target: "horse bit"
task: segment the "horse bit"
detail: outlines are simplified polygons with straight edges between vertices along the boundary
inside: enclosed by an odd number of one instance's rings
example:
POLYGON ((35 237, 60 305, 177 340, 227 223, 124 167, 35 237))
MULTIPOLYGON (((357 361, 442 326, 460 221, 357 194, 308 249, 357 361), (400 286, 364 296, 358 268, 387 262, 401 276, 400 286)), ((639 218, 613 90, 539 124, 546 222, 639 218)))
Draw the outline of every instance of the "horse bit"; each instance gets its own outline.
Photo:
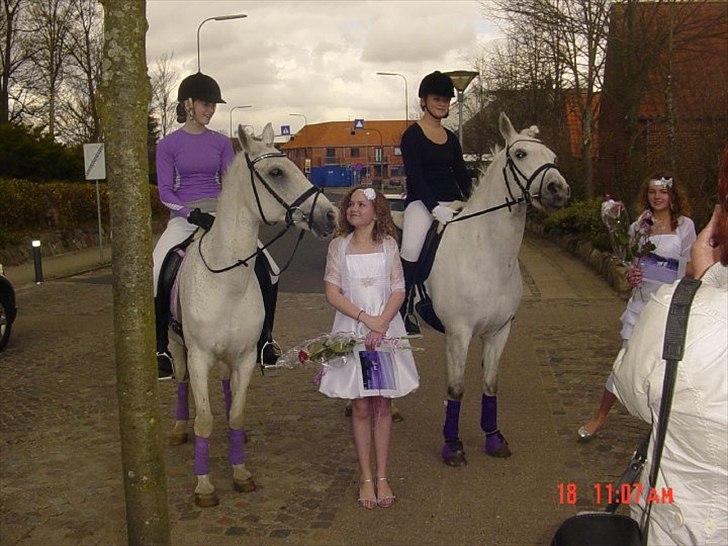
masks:
MULTIPOLYGON (((317 201, 323 190, 312 185, 289 205, 269 184, 255 168, 255 164, 264 159, 276 157, 288 157, 283 152, 272 152, 263 154, 251 160, 248 154, 245 150, 244 155, 250 174, 251 183, 256 202, 262 221, 267 225, 274 225, 275 222, 269 222, 263 210, 256 182, 256 177, 268 192, 286 211, 285 220, 285 228, 278 233, 275 237, 252 254, 244 259, 239 259, 232 265, 217 269, 209 267, 202 253, 202 242, 208 231, 204 232, 200 239, 198 251, 204 265, 211 273, 221 273, 235 268, 241 265, 248 267, 248 261, 257 256, 259 252, 267 248, 280 238, 295 224, 306 219, 309 229, 312 229, 313 214, 317 201), (311 211, 308 215, 301 210, 300 205, 312 195, 314 195, 311 211)), ((289 259, 285 266, 277 272, 276 276, 282 274, 289 266, 306 231, 301 230, 296 243, 289 259)))
POLYGON ((468 219, 507 207, 509 212, 513 206, 524 202, 529 206, 534 198, 540 202, 542 193, 542 189, 545 176, 548 170, 557 168, 554 163, 545 163, 538 167, 528 178, 516 165, 511 154, 511 147, 517 143, 522 142, 531 142, 544 145, 539 140, 531 139, 517 139, 508 145, 505 150, 506 162, 502 169, 502 174, 510 199, 506 198, 504 203, 490 208, 466 215, 456 217, 444 225, 444 227, 452 223, 468 219), (521 196, 516 198, 513 193, 508 174, 510 172, 514 182, 518 187, 521 192, 521 196), (532 184, 539 174, 541 175, 538 193, 534 194, 529 193, 532 184), (525 184, 521 183, 525 180, 525 184))

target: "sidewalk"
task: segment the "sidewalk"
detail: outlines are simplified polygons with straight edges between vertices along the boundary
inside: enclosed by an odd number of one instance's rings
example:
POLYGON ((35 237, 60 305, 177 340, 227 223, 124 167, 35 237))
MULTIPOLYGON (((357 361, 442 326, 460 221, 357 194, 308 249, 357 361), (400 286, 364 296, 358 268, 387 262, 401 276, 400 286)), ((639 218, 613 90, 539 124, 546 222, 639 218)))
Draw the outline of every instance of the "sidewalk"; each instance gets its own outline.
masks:
MULTIPOLYGON (((98 246, 80 250, 42 258, 42 268, 45 281, 61 278, 111 265, 111 246, 105 246, 100 257, 98 246)), ((16 266, 4 266, 5 274, 17 290, 35 282, 35 272, 33 260, 16 266)))

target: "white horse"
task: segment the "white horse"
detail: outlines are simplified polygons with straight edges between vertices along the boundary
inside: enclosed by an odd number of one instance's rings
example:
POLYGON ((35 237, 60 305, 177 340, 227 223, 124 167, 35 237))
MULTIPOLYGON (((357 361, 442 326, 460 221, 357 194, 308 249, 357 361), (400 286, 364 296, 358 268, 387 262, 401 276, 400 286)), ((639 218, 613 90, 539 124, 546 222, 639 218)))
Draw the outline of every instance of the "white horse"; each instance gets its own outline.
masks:
POLYGON ((464 450, 458 434, 460 405, 464 390, 464 375, 467 352, 472 338, 477 335, 483 339, 482 364, 483 371, 481 427, 486 436, 484 448, 486 453, 493 456, 506 457, 510 455, 506 440, 497 428, 497 369, 522 293, 518 256, 522 241, 528 204, 547 211, 563 207, 569 198, 570 188, 554 164, 555 154, 534 137, 538 131, 536 126, 517 133, 506 115, 500 114, 499 128, 507 146, 495 154, 494 161, 480 177, 477 185, 458 218, 500 205, 510 204, 494 211, 453 222, 446 226, 428 279, 425 285, 432 299, 434 309, 446 329, 446 355, 448 380, 446 417, 443 431, 445 442, 442 452, 443 460, 449 465, 458 466, 466 463, 464 450))
POLYGON ((195 440, 194 468, 197 479, 195 501, 198 506, 213 506, 219 503, 209 473, 209 441, 213 424, 208 387, 208 374, 217 364, 229 372, 230 398, 228 405, 229 461, 233 469, 233 486, 238 491, 251 491, 256 488, 252 476, 245 466, 243 416, 248 385, 256 363, 256 346, 264 320, 264 308, 254 269, 258 233, 261 221, 269 224, 285 220, 286 224, 312 230, 317 236, 326 237, 332 234, 336 226, 337 213, 332 205, 285 155, 273 147, 274 132, 269 122, 258 139, 238 128, 238 137, 242 146, 223 178, 214 224, 208 233, 197 235, 188 248, 179 273, 179 302, 184 333, 184 342, 170 330, 170 349, 174 358, 176 378, 181 384, 188 370, 196 409, 194 424, 195 440))

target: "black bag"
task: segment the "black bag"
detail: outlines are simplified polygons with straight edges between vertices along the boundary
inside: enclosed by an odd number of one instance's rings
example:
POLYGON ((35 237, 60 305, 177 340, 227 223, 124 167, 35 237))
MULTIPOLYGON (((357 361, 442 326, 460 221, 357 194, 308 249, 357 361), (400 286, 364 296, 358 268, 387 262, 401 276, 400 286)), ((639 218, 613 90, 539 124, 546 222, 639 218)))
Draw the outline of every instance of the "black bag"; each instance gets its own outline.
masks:
MULTIPOLYGON (((646 546, 652 505, 648 502, 641 526, 629 516, 614 514, 620 503, 618 498, 603 512, 583 512, 569 518, 562 523, 553 538, 551 546, 646 546)), ((666 365, 659 416, 659 422, 649 480, 650 487, 654 489, 665 438, 678 364, 683 355, 688 317, 693 298, 701 282, 695 279, 683 278, 674 292, 667 319, 662 358, 666 361, 666 365)), ((634 483, 641 473, 645 461, 649 439, 649 434, 635 452, 628 468, 613 490, 620 491, 622 483, 634 483)))

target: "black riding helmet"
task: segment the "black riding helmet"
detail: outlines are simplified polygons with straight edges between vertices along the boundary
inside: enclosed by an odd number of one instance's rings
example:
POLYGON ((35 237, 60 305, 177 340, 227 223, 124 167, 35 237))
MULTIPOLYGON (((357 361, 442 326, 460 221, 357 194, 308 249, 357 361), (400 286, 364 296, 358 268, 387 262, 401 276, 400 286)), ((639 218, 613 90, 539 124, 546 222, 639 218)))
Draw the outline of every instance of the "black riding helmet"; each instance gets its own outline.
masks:
POLYGON ((178 93, 177 102, 183 102, 189 98, 196 100, 201 100, 212 103, 227 103, 222 99, 220 88, 216 81, 212 78, 200 72, 185 78, 181 83, 178 89, 178 93))
POLYGON ((423 78, 420 84, 418 94, 419 98, 426 98, 427 95, 436 95, 451 98, 455 97, 454 86, 450 77, 438 71, 434 72, 429 74, 423 78))

